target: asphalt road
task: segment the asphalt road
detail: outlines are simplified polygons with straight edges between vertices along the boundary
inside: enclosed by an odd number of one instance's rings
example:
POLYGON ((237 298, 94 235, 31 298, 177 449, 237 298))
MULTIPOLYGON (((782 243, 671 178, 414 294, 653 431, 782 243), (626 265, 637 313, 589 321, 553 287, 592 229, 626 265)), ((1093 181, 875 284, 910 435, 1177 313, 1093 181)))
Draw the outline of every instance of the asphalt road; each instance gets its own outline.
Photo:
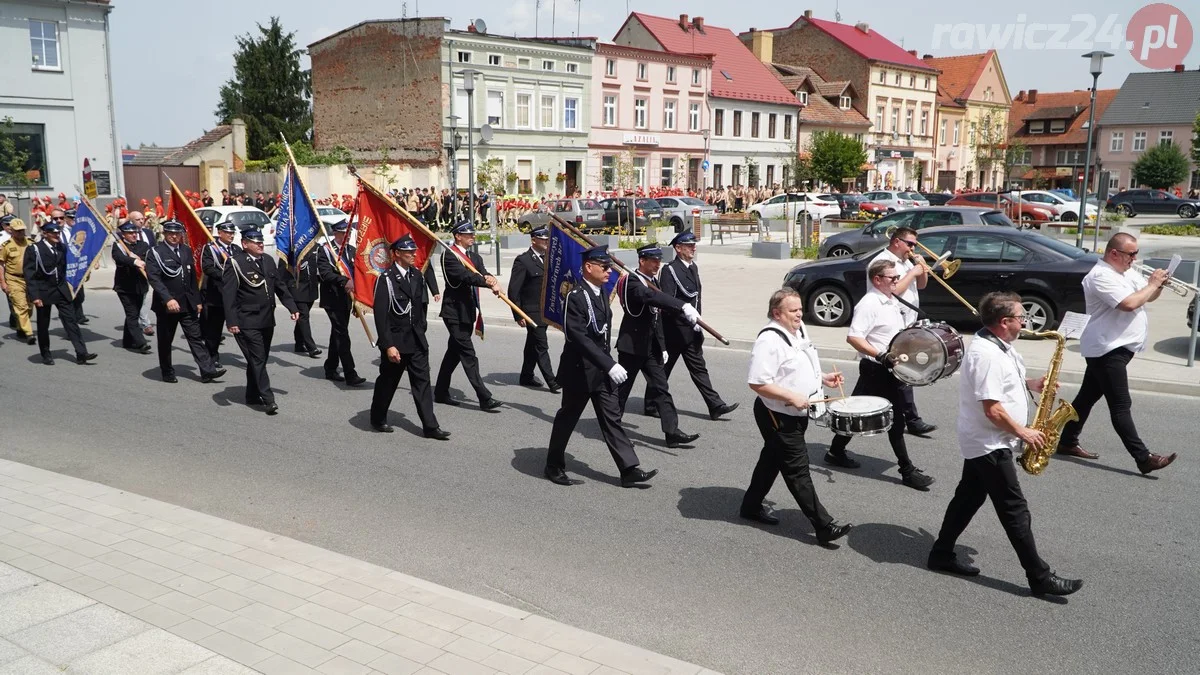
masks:
MULTIPOLYGON (((975 581, 929 573, 922 566, 962 467, 954 441, 957 381, 922 389, 917 398, 926 418, 942 426, 932 440, 911 439, 912 457, 938 481, 927 494, 900 486, 885 438, 857 439, 850 447, 865 463, 856 473, 815 466, 818 491, 835 517, 857 524, 838 549, 822 548, 781 483, 772 494, 785 522, 774 528, 742 522, 735 514, 760 446, 744 384, 746 352, 709 349, 716 388, 743 406, 727 421, 709 422, 694 388, 682 372, 672 378, 685 429, 703 434, 693 449, 666 450, 656 421, 631 413, 626 419, 645 467, 662 470, 649 490, 622 490, 589 410, 569 448, 568 470, 585 483, 565 489, 540 478, 556 397, 516 386, 521 333, 494 325, 481 349, 487 381, 507 407, 495 414, 437 406, 442 425, 454 433, 450 444, 421 440, 408 391, 398 392, 392 419, 399 433, 384 436, 366 430, 370 389, 347 390, 321 379, 320 362, 291 354, 290 327, 281 326, 270 370, 283 412, 274 418, 242 405, 243 370, 233 369, 223 383, 201 384, 186 352, 176 346, 180 384, 158 382, 156 358, 119 350, 118 305, 111 291, 89 291, 87 337, 100 359, 92 366, 75 366, 58 327, 53 334, 58 366, 41 366, 34 349, 5 337, 0 352, 0 456, 103 483, 299 539, 729 673, 1195 673, 1200 605, 1199 469, 1183 441, 1199 431, 1200 405, 1188 398, 1137 394, 1134 406, 1144 437, 1156 450, 1183 450, 1184 458, 1152 479, 1139 476, 1100 408, 1084 440, 1103 457, 1095 463, 1055 459, 1042 477, 1023 477, 1041 553, 1060 574, 1086 578, 1084 589, 1061 604, 1029 596, 1021 569, 992 511, 986 505, 960 542, 984 571, 975 581)), ((360 338, 355 346, 364 374, 373 376, 372 349, 360 338)), ((829 434, 811 430, 813 456, 823 455, 829 434)), ((445 348, 441 324, 432 329, 435 365, 445 348)), ((461 372, 454 381, 460 393, 470 391, 461 372)), ((313 319, 324 345, 324 315, 313 319)))

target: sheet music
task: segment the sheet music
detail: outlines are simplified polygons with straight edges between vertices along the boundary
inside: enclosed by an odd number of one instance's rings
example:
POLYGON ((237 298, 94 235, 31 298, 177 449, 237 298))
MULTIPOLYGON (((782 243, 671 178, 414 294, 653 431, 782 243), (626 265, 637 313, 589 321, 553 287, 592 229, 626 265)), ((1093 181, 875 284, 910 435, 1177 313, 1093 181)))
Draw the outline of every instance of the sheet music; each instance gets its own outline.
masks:
POLYGON ((1067 311, 1064 315, 1058 329, 1059 332, 1069 339, 1078 339, 1081 335, 1084 329, 1090 320, 1090 315, 1067 311))
POLYGON ((1171 258, 1168 267, 1166 268, 1168 277, 1172 277, 1174 273, 1180 264, 1182 260, 1180 254, 1174 254, 1171 258))

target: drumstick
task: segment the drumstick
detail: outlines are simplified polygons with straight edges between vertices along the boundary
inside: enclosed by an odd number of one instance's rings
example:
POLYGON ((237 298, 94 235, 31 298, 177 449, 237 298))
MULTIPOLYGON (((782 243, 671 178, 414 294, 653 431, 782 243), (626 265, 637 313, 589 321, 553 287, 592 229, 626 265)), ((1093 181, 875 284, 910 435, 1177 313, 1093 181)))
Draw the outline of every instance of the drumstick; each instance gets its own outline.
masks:
MULTIPOLYGON (((845 398, 844 390, 842 382, 839 382, 838 386, 839 390, 840 397, 845 398)), ((839 375, 840 373, 835 365, 833 372, 834 375, 839 375)))

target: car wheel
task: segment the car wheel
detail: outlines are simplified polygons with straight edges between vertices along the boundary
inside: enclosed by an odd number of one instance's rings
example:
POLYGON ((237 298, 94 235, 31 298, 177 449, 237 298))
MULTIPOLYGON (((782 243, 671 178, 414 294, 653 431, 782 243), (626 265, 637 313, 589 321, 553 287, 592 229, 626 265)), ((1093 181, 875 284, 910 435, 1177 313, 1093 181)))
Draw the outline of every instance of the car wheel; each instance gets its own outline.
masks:
POLYGON ((1027 318, 1026 329, 1033 331, 1052 330, 1057 324, 1054 310, 1048 300, 1036 295, 1024 295, 1022 299, 1022 306, 1027 318))
POLYGON ((1182 205, 1178 210, 1178 215, 1182 218, 1190 219, 1196 217, 1197 213, 1196 207, 1189 205, 1182 205))
POLYGON ((1123 204, 1118 204, 1116 208, 1117 212, 1126 217, 1132 217, 1136 214, 1129 204, 1121 203, 1123 204))
POLYGON ((844 325, 849 322, 853 305, 847 292, 835 286, 825 286, 810 292, 808 306, 810 316, 817 325, 828 327, 836 327, 844 325))
POLYGON ((1074 222, 1077 220, 1077 216, 1073 211, 1069 211, 1061 214, 1061 220, 1064 222, 1074 222))
POLYGON ((751 220, 755 221, 756 223, 761 220, 761 214, 756 211, 751 211, 750 216, 751 220))
POLYGON ((673 217, 670 222, 671 225, 675 233, 679 233, 683 231, 684 227, 683 221, 678 217, 673 217))
POLYGON ((852 255, 853 251, 848 247, 839 245, 832 247, 828 253, 828 257, 842 257, 852 255))
POLYGON ((896 209, 892 207, 888 207, 887 209, 887 213, 890 214, 895 212, 897 210, 896 209))

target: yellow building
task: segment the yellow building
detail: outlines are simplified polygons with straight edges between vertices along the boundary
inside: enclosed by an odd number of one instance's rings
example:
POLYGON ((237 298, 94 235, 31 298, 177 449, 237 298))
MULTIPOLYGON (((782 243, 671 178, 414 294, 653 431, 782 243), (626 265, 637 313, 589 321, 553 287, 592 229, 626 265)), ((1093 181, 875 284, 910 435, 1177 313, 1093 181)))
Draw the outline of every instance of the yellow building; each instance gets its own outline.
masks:
POLYGON ((1004 155, 1008 145, 1008 122, 1012 101, 997 53, 991 49, 986 53, 936 58, 926 54, 922 61, 939 70, 936 131, 937 185, 938 190, 977 189, 997 190, 1006 184, 1004 155))

